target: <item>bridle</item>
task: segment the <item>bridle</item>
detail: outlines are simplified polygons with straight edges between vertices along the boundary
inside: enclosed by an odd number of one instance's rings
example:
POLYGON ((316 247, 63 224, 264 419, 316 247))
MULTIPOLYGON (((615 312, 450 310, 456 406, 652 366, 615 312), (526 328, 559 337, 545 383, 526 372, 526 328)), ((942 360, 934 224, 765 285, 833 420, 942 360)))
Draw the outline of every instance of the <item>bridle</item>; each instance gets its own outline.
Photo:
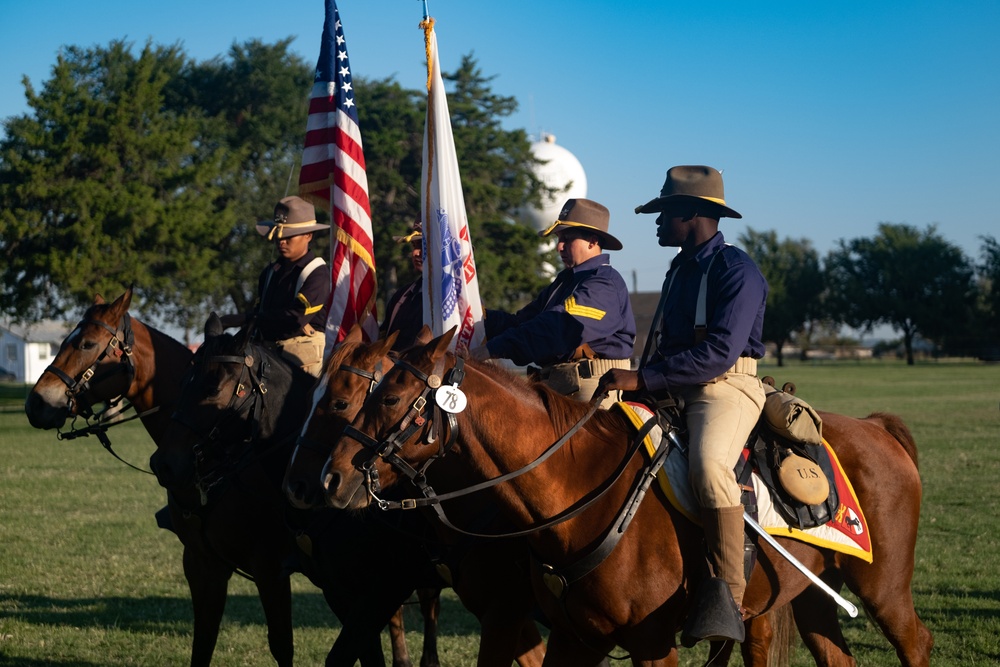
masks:
MULTIPOLYGON (((443 384, 458 387, 465 378, 464 359, 456 357, 455 364, 448 372, 443 381, 441 375, 444 364, 444 356, 436 362, 434 371, 429 375, 404 360, 397 360, 394 365, 413 375, 423 383, 424 387, 386 439, 379 441, 350 425, 345 427, 342 436, 354 439, 370 452, 370 456, 354 466, 365 476, 366 489, 382 510, 395 508, 395 504, 378 497, 381 488, 375 463, 381 458, 422 490, 428 488, 424 473, 433 461, 444 456, 457 439, 458 423, 455 414, 442 410, 434 399, 434 395, 443 384), (418 470, 396 454, 417 431, 429 424, 423 413, 430 400, 436 419, 432 418, 432 426, 447 420, 449 427, 449 438, 440 445, 437 453, 428 458, 418 470)), ((427 435, 427 445, 437 442, 440 438, 432 429, 427 435)), ((413 508, 415 499, 406 499, 400 507, 413 508)), ((323 470, 323 477, 327 477, 327 470, 323 470)))
POLYGON ((78 326, 92 324, 102 327, 112 335, 109 342, 91 365, 75 377, 71 377, 61 369, 53 365, 47 366, 43 373, 51 373, 61 380, 67 387, 66 393, 69 409, 76 409, 76 414, 85 418, 93 417, 92 403, 80 401, 81 395, 119 372, 124 371, 126 378, 123 393, 108 400, 108 410, 117 405, 123 399, 123 395, 135 378, 136 369, 132 357, 134 339, 130 315, 126 312, 122 316, 116 329, 99 319, 83 319, 78 326), (112 357, 118 362, 109 371, 98 374, 98 368, 107 357, 112 357))
MULTIPOLYGON (((365 395, 365 399, 372 394, 383 376, 382 361, 380 358, 372 372, 370 371, 343 363, 338 367, 338 371, 342 371, 350 373, 369 380, 369 384, 365 395)), ((304 450, 316 453, 329 453, 330 447, 330 443, 317 440, 300 435, 296 441, 296 451, 300 448, 304 450)))
MULTIPOLYGON (((380 441, 350 425, 344 429, 343 436, 354 439, 370 452, 369 458, 355 464, 355 468, 365 476, 366 490, 382 510, 430 507, 445 526, 459 533, 476 538, 500 538, 521 537, 544 530, 577 516, 611 489, 627 468, 629 462, 642 445, 647 434, 658 423, 651 419, 640 429, 615 471, 593 492, 590 498, 524 530, 499 534, 472 532, 455 526, 445 514, 440 503, 487 489, 520 476, 541 465, 572 438, 594 414, 600 406, 600 401, 595 400, 577 422, 532 462, 516 470, 449 493, 437 494, 427 482, 425 473, 430 465, 449 451, 457 438, 458 426, 456 415, 441 409, 435 393, 453 387, 457 388, 465 378, 464 362, 461 357, 455 357, 455 364, 441 381, 442 358, 429 376, 405 361, 397 361, 396 365, 415 376, 424 383, 424 387, 388 436, 380 441), (417 469, 396 454, 412 436, 429 422, 440 421, 439 413, 447 415, 449 434, 447 441, 417 469), (419 489, 423 497, 391 501, 379 497, 380 487, 375 463, 381 458, 419 489), (429 401, 433 405, 436 416, 429 420, 422 415, 429 401)), ((644 494, 647 483, 643 483, 634 493, 644 494)), ((662 458, 655 467, 662 465, 662 458)))
POLYGON ((258 366, 251 346, 248 342, 242 355, 196 355, 192 368, 213 363, 240 365, 240 374, 226 408, 220 411, 217 420, 207 429, 193 422, 188 414, 182 413, 180 403, 171 418, 199 436, 192 448, 195 464, 195 483, 200 493, 203 505, 207 503, 210 494, 234 472, 243 466, 243 462, 250 453, 249 447, 241 456, 230 456, 228 447, 220 456, 216 446, 227 425, 238 419, 247 423, 247 434, 239 444, 247 444, 254 441, 259 430, 260 418, 263 413, 263 397, 268 393, 266 382, 270 363, 263 353, 258 366))

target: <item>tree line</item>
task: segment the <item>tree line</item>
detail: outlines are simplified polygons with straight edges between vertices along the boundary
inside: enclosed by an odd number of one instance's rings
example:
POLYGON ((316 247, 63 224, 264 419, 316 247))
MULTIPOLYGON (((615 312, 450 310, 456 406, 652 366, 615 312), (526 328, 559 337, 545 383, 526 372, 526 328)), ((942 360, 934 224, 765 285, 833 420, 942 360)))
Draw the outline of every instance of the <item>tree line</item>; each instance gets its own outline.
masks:
POLYGON ((968 258, 961 249, 944 239, 933 225, 923 229, 903 224, 880 223, 875 237, 842 240, 822 259, 807 239, 778 239, 776 233, 748 230, 739 240, 767 277, 770 286, 762 334, 766 341, 774 343, 779 366, 783 364, 783 347, 791 342, 806 350, 819 332, 836 330, 842 325, 869 331, 879 325, 888 325, 900 332, 907 364, 914 364, 914 344, 919 336, 933 344, 937 354, 1000 359, 1000 244, 992 237, 983 237, 979 261, 968 258))
MULTIPOLYGON (((255 233, 253 222, 269 217, 274 202, 296 190, 313 68, 289 50, 291 37, 271 44, 256 40, 233 44, 226 56, 198 62, 177 45, 144 44, 139 50, 123 39, 88 48, 64 46, 39 92, 27 79, 23 81, 29 112, 3 120, 5 135, 0 142, 0 314, 24 323, 79 312, 98 292, 110 296, 135 283, 139 308, 156 319, 188 330, 199 328, 210 312, 246 311, 255 298, 257 274, 272 255, 272 247, 255 233)), ((918 334, 949 353, 1000 355, 1000 246, 994 238, 983 238, 982 257, 972 261, 935 230, 883 223, 875 237, 844 240, 822 260, 807 240, 778 239, 775 232, 748 231, 739 240, 761 267, 771 286, 763 336, 776 344, 779 363, 786 344, 808 345, 818 332, 842 324, 863 329, 886 323, 901 331, 909 362, 918 334)), ((542 262, 559 264, 551 251, 545 252, 534 231, 511 221, 516 210, 555 193, 538 180, 526 131, 502 129, 502 121, 517 110, 517 100, 497 93, 470 54, 445 78, 483 301, 491 308, 516 309, 535 296, 549 280, 538 269, 542 262)), ((413 277, 406 251, 391 240, 412 225, 418 212, 425 92, 406 89, 391 77, 379 80, 354 79, 370 190, 379 292, 382 297, 413 277)), ((313 244, 318 255, 326 255, 328 239, 319 234, 313 244)))

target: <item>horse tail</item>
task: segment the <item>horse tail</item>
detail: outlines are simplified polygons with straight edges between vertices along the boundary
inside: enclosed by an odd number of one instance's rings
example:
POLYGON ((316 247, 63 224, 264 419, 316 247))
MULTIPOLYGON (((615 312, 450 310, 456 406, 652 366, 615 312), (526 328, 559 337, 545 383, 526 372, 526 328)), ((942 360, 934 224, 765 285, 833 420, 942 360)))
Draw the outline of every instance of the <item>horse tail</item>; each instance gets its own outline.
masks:
POLYGON ((768 667, 789 667, 798 636, 791 605, 786 604, 767 613, 771 621, 772 635, 767 662, 768 667))
POLYGON ((896 440, 900 443, 917 468, 919 469, 917 449, 915 441, 910 430, 899 416, 893 414, 881 412, 876 412, 869 415, 868 419, 875 419, 881 422, 884 429, 896 440))

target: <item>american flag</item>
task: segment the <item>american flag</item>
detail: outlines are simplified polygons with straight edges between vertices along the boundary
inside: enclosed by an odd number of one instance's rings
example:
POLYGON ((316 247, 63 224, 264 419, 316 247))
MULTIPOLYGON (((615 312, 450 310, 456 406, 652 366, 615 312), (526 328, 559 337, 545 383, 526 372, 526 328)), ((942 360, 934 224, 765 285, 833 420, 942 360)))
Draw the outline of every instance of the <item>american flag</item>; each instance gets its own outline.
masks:
POLYGON ((424 323, 430 325, 434 335, 439 335, 457 325, 458 330, 451 343, 452 349, 461 350, 481 346, 485 341, 483 310, 478 287, 478 280, 448 106, 441 73, 433 18, 426 17, 421 24, 425 32, 425 44, 428 57, 428 97, 424 139, 421 193, 421 207, 424 224, 424 323))
POLYGON ((379 337, 375 302, 376 289, 372 226, 365 164, 348 54, 338 9, 334 0, 326 0, 326 11, 321 46, 310 103, 299 183, 300 196, 329 211, 333 222, 330 263, 332 284, 326 333, 327 357, 332 347, 345 337, 355 323, 360 322, 369 341, 379 337))

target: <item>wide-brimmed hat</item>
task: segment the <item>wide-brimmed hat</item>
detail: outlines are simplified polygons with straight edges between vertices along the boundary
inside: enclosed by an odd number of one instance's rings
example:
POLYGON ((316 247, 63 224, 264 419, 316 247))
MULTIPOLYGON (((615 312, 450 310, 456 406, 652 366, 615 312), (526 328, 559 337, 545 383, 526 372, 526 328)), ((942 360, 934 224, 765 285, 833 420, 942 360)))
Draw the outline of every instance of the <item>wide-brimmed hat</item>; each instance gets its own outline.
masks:
POLYGON ((410 243, 419 241, 423 238, 422 231, 422 223, 418 221, 411 225, 407 234, 400 236, 395 234, 392 238, 397 243, 410 243))
POLYGON ((705 202, 711 204, 710 208, 721 217, 742 218, 740 214, 725 204, 722 174, 712 167, 698 165, 696 166, 676 166, 669 169, 659 197, 635 208, 635 213, 657 213, 687 201, 695 201, 700 205, 705 202))
POLYGON ((314 232, 329 229, 330 225, 316 223, 315 207, 310 203, 296 196, 282 198, 275 206, 273 221, 262 221, 256 224, 256 231, 269 240, 285 238, 314 232))
POLYGON ((610 215, 607 207, 588 199, 577 198, 567 200, 560 212, 558 219, 546 229, 538 233, 543 237, 571 228, 584 229, 596 234, 602 239, 601 248, 608 250, 619 250, 623 247, 621 242, 615 237, 608 233, 610 215))

